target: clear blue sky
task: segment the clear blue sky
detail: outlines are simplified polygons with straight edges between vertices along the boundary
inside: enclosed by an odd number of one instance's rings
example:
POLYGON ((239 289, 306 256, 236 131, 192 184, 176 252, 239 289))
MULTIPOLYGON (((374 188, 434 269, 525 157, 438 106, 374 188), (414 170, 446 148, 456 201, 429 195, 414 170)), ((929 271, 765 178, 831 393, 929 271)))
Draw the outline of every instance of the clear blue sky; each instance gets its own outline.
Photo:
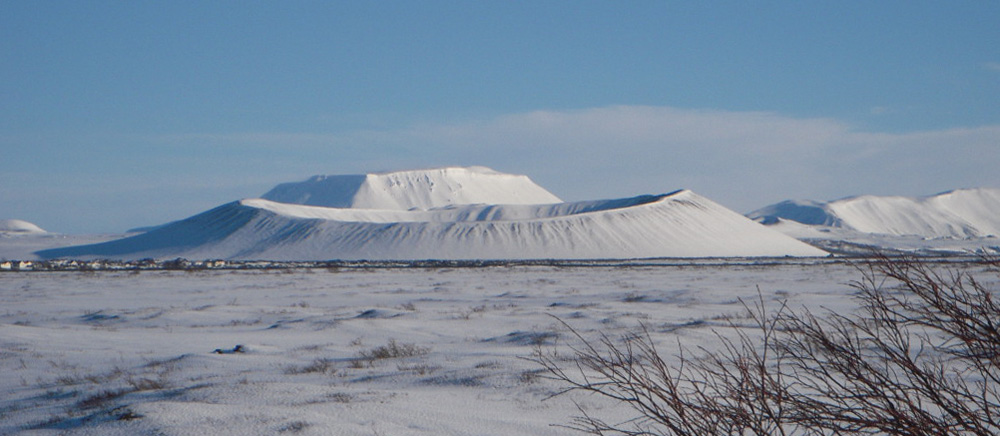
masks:
POLYGON ((57 232, 113 232, 183 218, 232 200, 260 195, 275 184, 314 175, 453 165, 480 165, 527 175, 566 200, 620 197, 690 188, 742 213, 789 197, 825 200, 864 193, 916 195, 963 187, 1000 185, 1000 3, 990 1, 702 2, 632 1, 320 1, 270 2, 44 1, 0 0, 0 218, 24 219, 57 232))

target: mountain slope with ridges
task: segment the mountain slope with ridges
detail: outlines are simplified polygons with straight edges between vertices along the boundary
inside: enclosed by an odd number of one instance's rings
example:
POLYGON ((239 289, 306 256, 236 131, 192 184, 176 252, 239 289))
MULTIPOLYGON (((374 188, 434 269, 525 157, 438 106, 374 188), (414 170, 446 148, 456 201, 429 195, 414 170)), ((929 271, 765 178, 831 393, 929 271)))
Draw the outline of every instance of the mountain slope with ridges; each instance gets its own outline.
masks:
POLYGON ((669 194, 626 199, 538 205, 484 205, 456 206, 431 210, 339 209, 286 204, 260 199, 250 199, 231 203, 140 235, 101 244, 42 251, 38 255, 48 258, 64 257, 83 258, 95 257, 124 259, 153 258, 305 260, 352 259, 556 259, 755 256, 821 256, 827 253, 766 227, 688 190, 669 194))

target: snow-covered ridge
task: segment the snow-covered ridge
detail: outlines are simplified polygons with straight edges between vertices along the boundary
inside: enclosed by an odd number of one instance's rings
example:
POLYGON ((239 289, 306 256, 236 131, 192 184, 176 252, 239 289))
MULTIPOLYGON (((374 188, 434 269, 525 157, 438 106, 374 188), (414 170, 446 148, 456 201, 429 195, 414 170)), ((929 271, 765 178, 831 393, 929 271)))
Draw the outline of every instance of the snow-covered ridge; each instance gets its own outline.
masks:
POLYGON ((284 204, 258 199, 235 202, 140 235, 102 244, 38 252, 43 257, 95 257, 125 259, 152 258, 307 260, 344 259, 565 259, 760 256, 821 256, 827 253, 759 224, 690 191, 678 191, 667 195, 537 206, 513 205, 464 206, 421 211, 336 209, 284 204))
POLYGON ((240 205, 261 209, 292 218, 318 219, 351 222, 389 223, 398 222, 432 222, 511 221, 559 217, 587 213, 591 213, 638 206, 656 201, 676 193, 657 196, 649 195, 623 199, 535 205, 531 204, 477 205, 451 206, 426 210, 420 209, 402 210, 380 209, 334 208, 281 203, 262 199, 245 199, 240 201, 240 205))
POLYGON ((485 167, 449 167, 444 168, 376 173, 360 175, 316 176, 302 182, 280 184, 261 197, 267 200, 283 203, 342 208, 393 210, 428 209, 467 204, 541 204, 562 203, 559 198, 533 182, 527 176, 501 173, 485 167))
POLYGON ((1000 235, 1000 189, 990 188, 954 190, 927 197, 873 196, 867 195, 847 198, 826 203, 807 201, 786 201, 763 208, 746 215, 750 218, 766 224, 776 223, 780 219, 795 221, 804 224, 837 227, 868 233, 904 236, 913 235, 928 238, 980 238, 1000 235))

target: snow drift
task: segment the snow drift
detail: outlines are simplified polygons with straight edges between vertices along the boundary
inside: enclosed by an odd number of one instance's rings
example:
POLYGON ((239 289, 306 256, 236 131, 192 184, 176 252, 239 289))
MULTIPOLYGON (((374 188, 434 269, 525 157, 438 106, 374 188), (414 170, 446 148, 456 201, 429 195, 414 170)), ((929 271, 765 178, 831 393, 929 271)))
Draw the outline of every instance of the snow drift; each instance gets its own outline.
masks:
POLYGON ((794 221, 804 224, 844 228, 864 233, 904 236, 911 235, 927 238, 980 238, 1000 236, 1000 189, 979 188, 956 190, 925 197, 875 196, 863 196, 851 197, 826 203, 807 201, 785 201, 751 212, 748 217, 765 224, 776 224, 780 219, 794 221))
POLYGON ((41 257, 102 258, 133 259, 150 257, 154 258, 306 260, 352 259, 553 259, 760 256, 821 256, 827 253, 768 228, 692 192, 678 191, 670 194, 611 200, 532 205, 466 205, 424 210, 329 208, 251 199, 230 203, 206 212, 136 236, 100 244, 41 251, 41 257))

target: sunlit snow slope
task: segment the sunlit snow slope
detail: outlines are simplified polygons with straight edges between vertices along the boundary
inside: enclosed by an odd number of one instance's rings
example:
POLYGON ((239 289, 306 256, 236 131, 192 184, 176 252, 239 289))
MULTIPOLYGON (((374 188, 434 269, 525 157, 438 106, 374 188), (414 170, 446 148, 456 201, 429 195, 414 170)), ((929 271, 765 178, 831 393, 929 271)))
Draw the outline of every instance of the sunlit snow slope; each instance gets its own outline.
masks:
POLYGON ((560 199, 530 180, 527 176, 501 173, 485 167, 451 167, 435 169, 403 171, 360 175, 316 176, 302 182, 281 184, 262 196, 263 199, 284 203, 343 208, 407 210, 412 209, 428 209, 455 205, 478 204, 534 204, 561 203, 560 199))
POLYGON ((360 259, 543 259, 750 256, 821 256, 827 253, 759 224, 690 191, 678 191, 671 194, 615 200, 533 205, 471 205, 425 210, 347 209, 296 205, 260 199, 250 199, 232 203, 140 235, 101 244, 41 251, 41 257, 106 258, 204 258, 293 260, 360 259))
POLYGON ((766 224, 776 223, 780 219, 796 221, 804 224, 839 227, 866 233, 893 235, 914 235, 927 238, 979 238, 1000 235, 1000 189, 981 188, 956 190, 928 197, 870 196, 851 197, 827 203, 820 203, 808 201, 787 201, 766 207, 750 213, 748 217, 766 224))

